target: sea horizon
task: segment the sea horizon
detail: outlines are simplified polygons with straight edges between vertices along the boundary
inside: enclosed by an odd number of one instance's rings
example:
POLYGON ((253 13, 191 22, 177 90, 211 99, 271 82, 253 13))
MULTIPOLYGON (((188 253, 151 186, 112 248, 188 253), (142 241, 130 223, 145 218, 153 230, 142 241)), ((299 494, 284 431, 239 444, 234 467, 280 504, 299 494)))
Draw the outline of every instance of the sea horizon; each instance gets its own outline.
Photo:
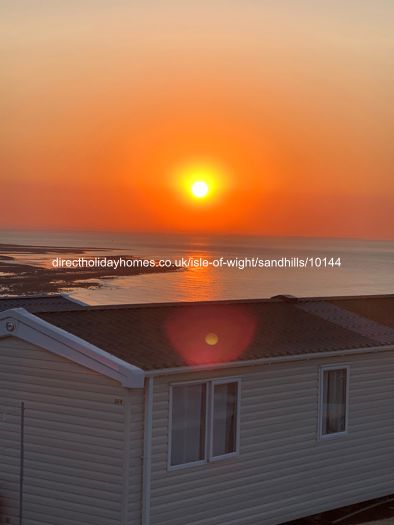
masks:
POLYGON ((44 234, 49 239, 55 236, 55 240, 58 244, 58 239, 62 237, 66 238, 70 236, 74 237, 83 236, 108 236, 112 235, 130 237, 130 236, 141 237, 176 237, 181 238, 194 237, 226 239, 231 238, 285 239, 298 239, 346 241, 363 241, 380 243, 381 242, 394 242, 394 238, 385 237, 373 238, 366 236, 329 235, 275 234, 264 233, 232 232, 186 231, 156 231, 105 229, 101 229, 43 228, 25 229, 27 228, 15 228, 0 228, 0 244, 8 243, 13 244, 19 244, 16 241, 26 236, 31 239, 35 237, 39 238, 44 234))

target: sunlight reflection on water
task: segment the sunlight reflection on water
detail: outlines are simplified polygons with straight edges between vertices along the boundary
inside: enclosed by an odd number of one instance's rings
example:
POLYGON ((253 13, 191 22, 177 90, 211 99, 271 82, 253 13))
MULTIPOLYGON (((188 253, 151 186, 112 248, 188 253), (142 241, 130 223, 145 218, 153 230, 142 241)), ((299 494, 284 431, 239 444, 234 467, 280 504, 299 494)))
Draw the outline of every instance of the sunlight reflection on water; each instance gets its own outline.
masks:
POLYGON ((394 292, 394 275, 391 262, 384 258, 377 262, 355 260, 349 256, 345 258, 344 266, 338 269, 324 268, 311 270, 305 269, 248 269, 244 270, 232 269, 201 268, 171 273, 143 275, 104 280, 102 288, 95 290, 81 290, 73 293, 80 300, 95 304, 106 303, 136 303, 258 298, 270 297, 279 294, 292 294, 298 296, 350 295, 365 294, 390 293, 394 292))

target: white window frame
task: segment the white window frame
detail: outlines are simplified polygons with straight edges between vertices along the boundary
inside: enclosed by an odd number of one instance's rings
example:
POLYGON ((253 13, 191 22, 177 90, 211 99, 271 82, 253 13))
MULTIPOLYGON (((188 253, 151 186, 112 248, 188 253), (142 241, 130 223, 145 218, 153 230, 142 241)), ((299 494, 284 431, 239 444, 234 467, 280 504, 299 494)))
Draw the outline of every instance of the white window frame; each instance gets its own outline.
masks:
POLYGON ((240 421, 241 377, 228 377, 224 378, 205 379, 170 383, 169 398, 168 444, 167 463, 167 471, 173 471, 180 470, 196 466, 204 465, 208 463, 236 457, 240 455, 240 421), (172 439, 172 426, 173 404, 173 392, 174 388, 184 386, 192 385, 201 384, 206 385, 206 402, 205 425, 205 438, 204 459, 177 465, 171 465, 172 439), (237 383, 237 403, 236 407, 237 411, 236 427, 236 451, 218 456, 212 456, 213 442, 213 429, 214 385, 229 383, 237 383))
POLYGON ((323 441, 340 438, 348 435, 349 405, 350 377, 350 364, 334 364, 332 365, 325 365, 320 367, 319 374, 319 403, 318 426, 318 439, 323 441), (324 394, 324 373, 327 371, 334 371, 337 370, 346 370, 346 382, 345 405, 345 430, 339 432, 327 434, 323 434, 323 416, 324 412, 323 408, 324 394))

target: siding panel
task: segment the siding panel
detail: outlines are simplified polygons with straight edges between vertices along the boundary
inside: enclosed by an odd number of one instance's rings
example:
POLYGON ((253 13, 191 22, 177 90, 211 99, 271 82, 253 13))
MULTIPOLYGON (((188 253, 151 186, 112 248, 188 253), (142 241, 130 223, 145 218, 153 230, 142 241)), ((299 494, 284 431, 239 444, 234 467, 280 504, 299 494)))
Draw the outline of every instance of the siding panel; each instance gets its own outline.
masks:
POLYGON ((288 520, 394 492, 394 351, 382 353, 354 356, 335 360, 325 359, 274 365, 163 377, 155 381, 153 425, 152 468, 152 492, 151 525, 275 525, 288 520), (239 457, 175 471, 167 472, 169 384, 173 382, 225 376, 242 378, 241 413, 241 452, 239 457), (318 412, 318 382, 320 365, 334 363, 350 364, 350 393, 349 434, 339 439, 317 440, 318 412))
POLYGON ((24 495, 24 525, 119 525, 121 521, 122 493, 124 470, 123 460, 125 441, 124 431, 125 409, 124 399, 126 391, 114 381, 44 350, 14 338, 0 339, 0 493, 5 502, 5 517, 9 517, 11 525, 17 524, 18 506, 19 453, 20 402, 25 401, 25 472, 24 495))

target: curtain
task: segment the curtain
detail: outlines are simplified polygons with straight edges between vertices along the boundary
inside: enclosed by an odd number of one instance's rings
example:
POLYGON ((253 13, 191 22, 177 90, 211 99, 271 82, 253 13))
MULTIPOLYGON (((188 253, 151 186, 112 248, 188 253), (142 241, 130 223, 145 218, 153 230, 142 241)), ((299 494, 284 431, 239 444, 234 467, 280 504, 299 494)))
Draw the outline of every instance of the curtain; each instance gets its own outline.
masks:
POLYGON ((190 385, 178 386, 173 388, 172 403, 172 425, 171 448, 171 465, 176 465, 188 463, 204 459, 205 455, 206 413, 206 384, 192 384, 190 385))
POLYGON ((214 400, 213 423, 213 456, 218 456, 236 451, 237 408, 238 387, 238 383, 234 382, 232 383, 220 384, 214 385, 214 400))
POLYGON ((325 370, 323 380, 323 410, 322 433, 323 435, 346 431, 346 401, 347 379, 347 369, 338 369, 336 370, 325 370))

